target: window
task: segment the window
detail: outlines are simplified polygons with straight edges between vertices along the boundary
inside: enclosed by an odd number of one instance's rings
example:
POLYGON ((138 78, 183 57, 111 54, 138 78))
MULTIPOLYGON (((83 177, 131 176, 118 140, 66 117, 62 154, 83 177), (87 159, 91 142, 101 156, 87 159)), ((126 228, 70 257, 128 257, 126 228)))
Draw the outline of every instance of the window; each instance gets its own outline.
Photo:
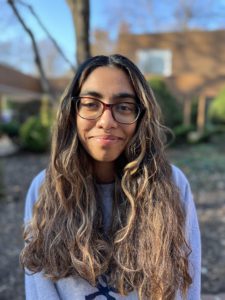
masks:
POLYGON ((137 64, 142 72, 146 74, 154 74, 159 75, 170 76, 172 72, 172 54, 170 50, 152 49, 148 50, 141 50, 137 51, 137 64))

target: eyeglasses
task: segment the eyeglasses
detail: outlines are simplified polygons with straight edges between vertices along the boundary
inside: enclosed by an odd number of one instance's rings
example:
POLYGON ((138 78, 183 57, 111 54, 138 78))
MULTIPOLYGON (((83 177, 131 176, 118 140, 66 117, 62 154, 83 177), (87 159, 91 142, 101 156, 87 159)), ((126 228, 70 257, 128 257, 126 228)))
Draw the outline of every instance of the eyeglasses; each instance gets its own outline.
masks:
POLYGON ((110 109, 114 120, 120 123, 125 124, 131 124, 137 121, 140 116, 141 110, 140 106, 136 103, 132 102, 134 98, 126 98, 126 101, 112 104, 107 104, 95 98, 90 97, 86 96, 82 96, 80 97, 74 97, 71 99, 76 101, 76 111, 79 116, 84 119, 90 120, 94 120, 98 118, 103 114, 106 109, 110 109))

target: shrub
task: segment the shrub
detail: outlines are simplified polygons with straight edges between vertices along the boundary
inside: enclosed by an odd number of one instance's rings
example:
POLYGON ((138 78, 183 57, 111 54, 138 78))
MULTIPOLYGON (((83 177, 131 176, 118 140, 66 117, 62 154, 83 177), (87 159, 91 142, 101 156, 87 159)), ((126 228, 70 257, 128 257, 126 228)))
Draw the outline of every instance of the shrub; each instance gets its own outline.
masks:
POLYGON ((187 142, 191 144, 207 143, 211 141, 210 140, 212 133, 211 131, 205 130, 204 132, 192 131, 188 133, 187 138, 187 142))
POLYGON ((225 89, 223 89, 219 94, 211 103, 209 107, 208 116, 212 123, 221 124, 225 124, 225 89))
POLYGON ((156 97, 156 99, 160 106, 163 114, 163 117, 165 125, 171 128, 173 128, 178 125, 182 123, 182 117, 181 108, 179 104, 175 98, 169 91, 165 83, 162 79, 158 78, 154 78, 149 81, 150 85, 151 86, 156 97))
POLYGON ((183 144, 187 142, 187 140, 188 134, 194 130, 195 130, 195 127, 192 125, 178 125, 180 126, 176 126, 173 130, 175 137, 174 144, 183 144))
POLYGON ((0 132, 1 134, 5 134, 9 136, 10 137, 17 137, 19 134, 19 130, 20 126, 19 122, 18 122, 14 120, 11 121, 7 123, 0 123, 0 132))
POLYGON ((20 131, 20 138, 22 147, 25 149, 36 152, 43 152, 47 150, 49 146, 50 138, 50 126, 44 126, 41 122, 41 121, 39 117, 31 117, 27 119, 27 121, 21 126, 20 131))
POLYGON ((187 139, 188 143, 194 144, 201 143, 215 142, 216 140, 220 141, 223 140, 223 136, 225 133, 225 126, 221 125, 212 125, 208 124, 204 129, 204 131, 203 132, 193 131, 189 132, 187 136, 187 139))
POLYGON ((18 120, 18 122, 22 123, 26 121, 30 116, 36 116, 38 111, 40 110, 41 103, 40 100, 34 100, 26 102, 20 102, 18 103, 11 100, 9 100, 7 104, 8 104, 9 108, 13 111, 13 115, 14 119, 18 120))

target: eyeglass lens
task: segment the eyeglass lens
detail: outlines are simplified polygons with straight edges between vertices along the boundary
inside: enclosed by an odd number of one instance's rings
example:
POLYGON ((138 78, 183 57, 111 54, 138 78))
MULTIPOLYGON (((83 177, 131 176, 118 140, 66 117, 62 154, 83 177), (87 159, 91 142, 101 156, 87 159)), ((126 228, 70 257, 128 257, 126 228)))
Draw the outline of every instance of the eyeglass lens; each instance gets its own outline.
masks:
MULTIPOLYGON (((131 98, 126 98, 122 100, 124 101, 123 102, 119 102, 112 105, 110 105, 111 111, 113 116, 115 120, 121 123, 128 124, 132 123, 136 121, 139 115, 139 108, 137 104, 132 102, 134 100, 131 98)), ((77 103, 77 112, 79 116, 85 119, 93 120, 96 119, 102 115, 104 111, 105 107, 104 103, 99 100, 93 98, 87 97, 80 97, 77 103)))

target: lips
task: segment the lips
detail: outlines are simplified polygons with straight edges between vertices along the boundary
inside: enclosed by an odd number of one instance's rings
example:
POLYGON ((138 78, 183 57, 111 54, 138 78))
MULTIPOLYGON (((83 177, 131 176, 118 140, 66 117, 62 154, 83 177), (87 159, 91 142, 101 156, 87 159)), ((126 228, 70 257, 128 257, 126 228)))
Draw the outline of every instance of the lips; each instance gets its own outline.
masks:
POLYGON ((121 137, 110 135, 95 135, 97 136, 92 136, 88 138, 90 139, 94 138, 95 139, 107 140, 111 141, 110 140, 114 141, 112 140, 123 140, 123 138, 121 137))

